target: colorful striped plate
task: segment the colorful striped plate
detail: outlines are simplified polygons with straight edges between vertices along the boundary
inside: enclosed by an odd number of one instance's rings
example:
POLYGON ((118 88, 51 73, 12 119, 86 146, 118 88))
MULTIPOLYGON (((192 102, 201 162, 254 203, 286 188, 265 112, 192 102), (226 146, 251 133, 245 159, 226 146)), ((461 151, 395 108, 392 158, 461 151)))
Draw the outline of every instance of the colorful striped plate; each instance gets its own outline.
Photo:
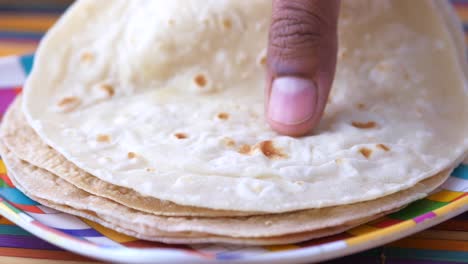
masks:
MULTIPOLYGON (((341 234, 321 239, 317 239, 301 243, 278 246, 253 247, 211 244, 197 245, 169 245, 144 241, 120 234, 87 220, 53 210, 31 200, 16 189, 8 177, 6 169, 0 160, 0 213, 10 220, 31 233, 59 247, 90 257, 107 261, 127 263, 178 263, 185 262, 208 263, 220 262, 229 263, 274 263, 315 262, 342 256, 382 245, 430 227, 468 210, 468 165, 460 165, 440 188, 427 198, 417 201, 400 211, 350 230, 341 234)), ((0 58, 0 117, 14 97, 19 93, 33 62, 33 56, 0 58)))

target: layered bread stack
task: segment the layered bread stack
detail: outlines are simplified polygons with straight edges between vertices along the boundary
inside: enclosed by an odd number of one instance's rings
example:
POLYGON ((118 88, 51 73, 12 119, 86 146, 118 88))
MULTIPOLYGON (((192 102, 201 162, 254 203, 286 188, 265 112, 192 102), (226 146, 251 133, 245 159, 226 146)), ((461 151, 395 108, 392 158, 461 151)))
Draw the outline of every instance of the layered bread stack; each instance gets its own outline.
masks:
POLYGON ((269 128, 263 117, 267 35, 271 13, 271 1, 199 0, 154 1, 140 0, 116 0, 108 1, 78 0, 44 38, 36 55, 34 66, 21 95, 11 106, 1 125, 0 150, 12 180, 26 195, 47 206, 92 220, 123 233, 144 239, 169 243, 193 243, 214 242, 263 245, 296 242, 337 233, 399 209, 437 188, 464 157, 468 148, 468 92, 466 88, 466 66, 463 34, 448 3, 444 1, 366 0, 343 1, 340 14, 338 66, 330 98, 320 125, 312 134, 297 138, 280 135, 269 128))

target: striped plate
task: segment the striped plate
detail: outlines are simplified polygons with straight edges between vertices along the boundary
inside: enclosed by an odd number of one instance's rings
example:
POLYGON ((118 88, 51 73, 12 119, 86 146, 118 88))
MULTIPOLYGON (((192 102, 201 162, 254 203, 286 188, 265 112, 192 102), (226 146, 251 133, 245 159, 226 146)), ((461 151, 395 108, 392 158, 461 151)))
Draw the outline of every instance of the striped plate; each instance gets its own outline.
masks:
MULTIPOLYGON (((415 202, 401 211, 352 229, 344 233, 321 239, 317 239, 301 243, 278 246, 252 247, 212 244, 206 245, 168 245, 160 243, 148 242, 120 234, 87 220, 53 210, 31 200, 16 189, 8 177, 5 166, 0 160, 0 213, 11 221, 33 234, 59 247, 90 257, 107 261, 127 263, 177 263, 186 262, 209 263, 217 262, 254 263, 273 263, 314 262, 338 257, 382 245, 430 227, 468 210, 468 165, 460 165, 440 188, 427 198, 415 202)), ((19 91, 33 63, 33 56, 0 58, 0 118, 19 91)))

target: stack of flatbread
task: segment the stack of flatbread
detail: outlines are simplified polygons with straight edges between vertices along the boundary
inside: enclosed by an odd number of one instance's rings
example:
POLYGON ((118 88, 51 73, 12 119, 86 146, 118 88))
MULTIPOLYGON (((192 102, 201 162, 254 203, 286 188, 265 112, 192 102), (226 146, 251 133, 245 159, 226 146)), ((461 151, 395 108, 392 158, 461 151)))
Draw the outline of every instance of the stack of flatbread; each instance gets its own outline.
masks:
POLYGON ((468 102, 464 40, 460 26, 446 1, 366 0, 343 1, 340 13, 338 67, 330 98, 319 127, 309 135, 297 138, 280 135, 271 130, 264 119, 264 84, 267 38, 271 12, 271 1, 201 0, 148 1, 144 0, 78 0, 44 38, 36 55, 35 64, 21 95, 11 106, 1 125, 1 152, 12 180, 25 194, 47 206, 92 220, 123 233, 143 239, 173 243, 220 242, 242 244, 275 244, 296 242, 337 233, 399 209, 411 202, 425 196, 440 185, 465 155, 468 147, 468 102))

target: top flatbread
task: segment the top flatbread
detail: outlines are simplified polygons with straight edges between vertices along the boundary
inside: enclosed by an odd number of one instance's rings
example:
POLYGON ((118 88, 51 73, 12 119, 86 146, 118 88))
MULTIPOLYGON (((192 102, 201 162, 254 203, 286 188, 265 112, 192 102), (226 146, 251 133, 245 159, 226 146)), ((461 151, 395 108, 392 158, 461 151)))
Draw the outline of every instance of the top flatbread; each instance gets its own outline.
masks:
POLYGON ((47 170, 79 188, 96 195, 111 199, 128 207, 138 210, 158 215, 175 216, 198 216, 209 217, 230 216, 249 215, 260 214, 252 212, 217 210, 179 205, 166 201, 162 201, 153 197, 143 196, 131 189, 110 184, 85 172, 67 160, 53 149, 45 144, 27 123, 21 111, 21 96, 18 96, 7 111, 2 121, 0 129, 0 138, 9 150, 15 154, 19 159, 27 161, 33 165, 47 170))
POLYGON ((346 204, 374 199, 405 189, 459 162, 468 147, 468 110, 464 71, 465 63, 459 60, 459 45, 447 23, 447 12, 437 11, 447 2, 423 1, 373 1, 367 0, 343 1, 339 29, 340 49, 336 78, 323 121, 313 135, 300 138, 285 137, 274 133, 263 120, 263 65, 272 1, 196 0, 163 1, 123 0, 102 1, 80 0, 68 11, 41 43, 33 71, 26 84, 23 110, 29 123, 43 140, 80 168, 107 182, 132 189, 144 195, 185 205, 225 210, 279 212, 346 204))

